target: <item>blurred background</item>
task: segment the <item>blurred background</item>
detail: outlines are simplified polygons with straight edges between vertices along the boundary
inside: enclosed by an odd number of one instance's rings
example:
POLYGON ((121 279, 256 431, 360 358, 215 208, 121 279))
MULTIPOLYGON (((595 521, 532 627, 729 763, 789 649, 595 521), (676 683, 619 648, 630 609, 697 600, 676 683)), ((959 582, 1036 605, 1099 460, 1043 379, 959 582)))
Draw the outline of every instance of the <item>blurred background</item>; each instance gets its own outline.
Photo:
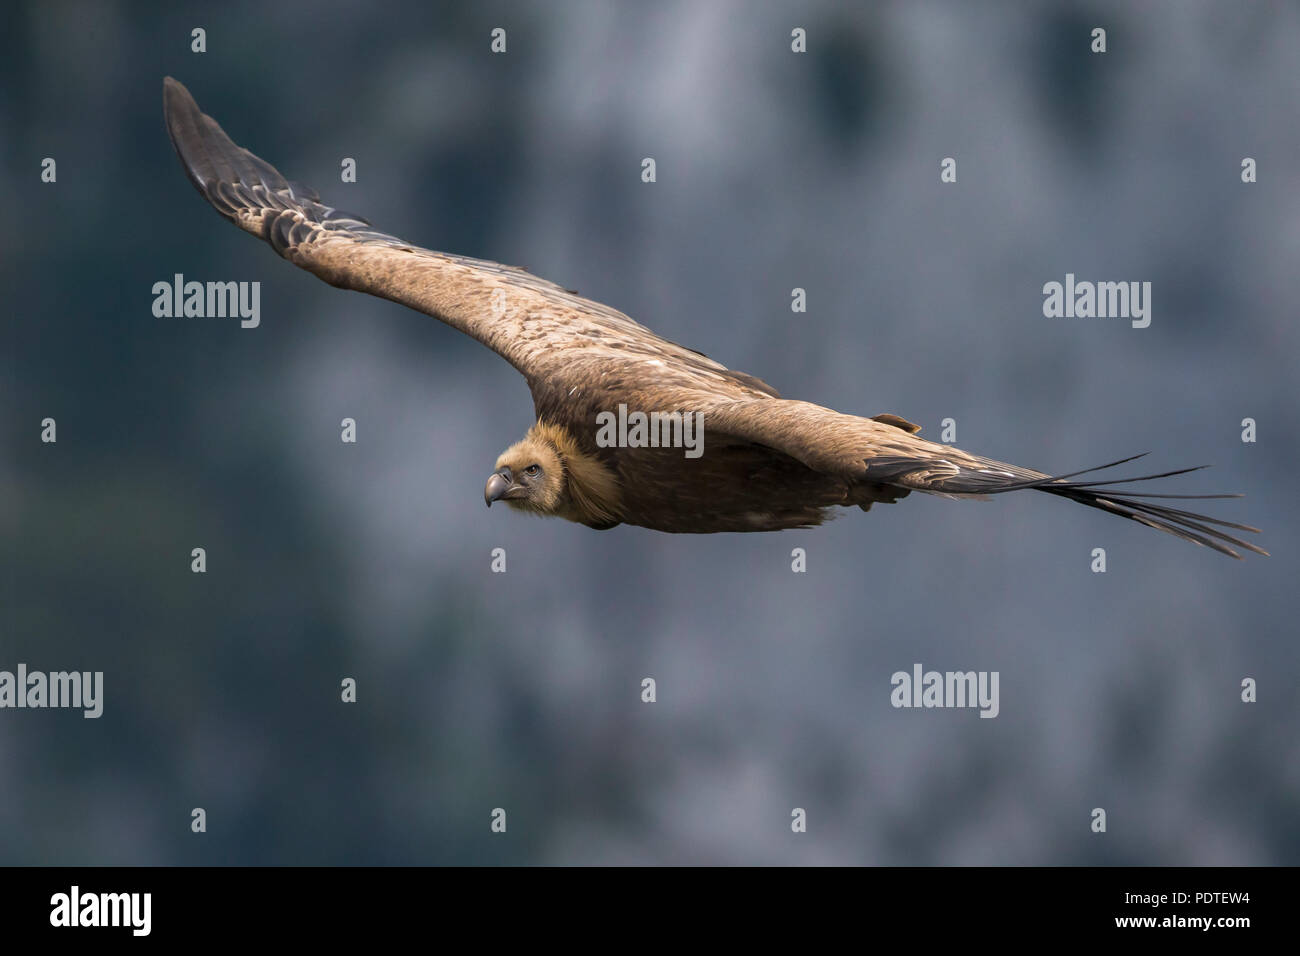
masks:
POLYGON ((0 424, 0 669, 103 670, 104 712, 0 710, 0 864, 1300 864, 1295 456, 1300 240, 1300 11, 1288 3, 476 3, 146 5, 88 2, 6 5, 0 40, 1 273, 5 303, 0 424), (421 314, 322 284, 217 217, 186 181, 161 123, 161 80, 177 76, 233 138, 338 205, 415 244, 525 266, 782 390, 852 414, 903 414, 935 439, 951 417, 961 448, 1058 473, 1149 450, 1149 470, 1213 463, 1169 491, 1247 493, 1206 510, 1263 527, 1271 557, 1240 562, 1042 494, 968 503, 918 496, 811 531, 694 537, 534 520, 480 503, 494 458, 533 422, 526 384, 501 358, 421 314), (914 665, 1001 672, 1000 714, 891 708, 890 675, 914 665), (261 324, 153 317, 151 286, 172 278, 261 281, 261 324), (1079 279, 1152 281, 1153 322, 1043 317, 1043 283, 1079 279), (341 158, 357 159, 357 183, 339 183, 341 158), (1259 703, 1240 702, 1243 678, 1259 681, 1259 703), (343 417, 357 419, 357 444, 339 442, 343 417), (491 549, 506 549, 508 573, 490 573, 491 549), (42 158, 57 159, 57 184, 40 182, 42 158), (957 159, 957 183, 939 183, 943 158, 957 159), (207 549, 207 573, 190 573, 192 548, 207 549), (1241 183, 1242 158, 1258 161, 1258 183, 1241 183), (1107 810, 1108 833, 1090 832, 1092 808, 1107 810), (807 549, 807 574, 791 573, 792 548, 807 549), (57 419, 57 444, 39 441, 44 417, 57 419), (807 289, 807 313, 790 312, 792 288, 807 289), (190 832, 193 807, 207 810, 207 834, 190 832), (1089 52, 1095 26, 1107 29, 1107 53, 1089 52), (357 703, 339 701, 343 678, 357 679, 357 703), (489 52, 494 27, 507 30, 507 53, 489 52), (1108 573, 1089 571, 1095 547, 1107 549, 1108 573), (807 54, 790 51, 793 28, 807 29, 807 54), (507 810, 507 834, 489 832, 495 807, 507 810), (657 160, 657 183, 641 183, 642 158, 657 160), (792 808, 807 810, 807 833, 791 833, 792 808), (657 703, 640 701, 642 678, 657 680, 657 703), (193 28, 206 29, 207 53, 190 52, 193 28), (1240 441, 1245 417, 1258 421, 1258 442, 1240 441))

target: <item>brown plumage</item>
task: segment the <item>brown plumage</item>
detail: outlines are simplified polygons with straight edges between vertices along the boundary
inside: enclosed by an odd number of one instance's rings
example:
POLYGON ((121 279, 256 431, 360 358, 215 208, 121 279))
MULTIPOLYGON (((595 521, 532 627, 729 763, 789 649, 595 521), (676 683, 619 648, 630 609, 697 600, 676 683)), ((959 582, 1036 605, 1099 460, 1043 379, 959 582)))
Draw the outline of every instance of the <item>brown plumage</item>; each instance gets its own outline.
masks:
POLYGON ((223 216, 268 242, 280 255, 333 285, 390 299, 435 317, 498 352, 524 376, 534 397, 537 425, 500 457, 484 492, 488 504, 499 499, 522 511, 566 518, 601 530, 625 523, 670 532, 766 531, 819 525, 834 507, 893 502, 913 491, 972 498, 1030 488, 1079 501, 1240 558, 1232 545, 1263 554, 1263 550, 1221 529, 1258 530, 1156 503, 1150 499, 1228 497, 1143 494, 1110 486, 1182 473, 1193 469, 1107 482, 1078 482, 998 462, 915 437, 920 428, 895 415, 852 417, 809 403, 784 399, 764 382, 655 335, 625 315, 515 267, 422 249, 374 229, 366 221, 324 205, 315 191, 285 179, 274 167, 232 142, 175 79, 164 80, 164 112, 170 138, 194 186, 223 216), (604 447, 598 440, 600 415, 622 406, 637 413, 702 414, 704 449, 699 458, 686 457, 681 447, 604 447))

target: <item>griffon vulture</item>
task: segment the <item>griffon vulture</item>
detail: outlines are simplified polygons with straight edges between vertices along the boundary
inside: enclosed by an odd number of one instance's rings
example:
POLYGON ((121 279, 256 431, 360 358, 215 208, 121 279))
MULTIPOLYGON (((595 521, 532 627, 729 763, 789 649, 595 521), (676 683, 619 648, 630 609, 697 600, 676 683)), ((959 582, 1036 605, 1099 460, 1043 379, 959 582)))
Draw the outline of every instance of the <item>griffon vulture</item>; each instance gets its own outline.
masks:
POLYGON ((971 498, 1031 488, 1116 514, 1238 558, 1233 546, 1264 554, 1263 550, 1221 529, 1255 532, 1254 528, 1155 503, 1153 499, 1237 496, 1147 494, 1115 487, 1194 469, 1103 482, 1068 480, 1098 469, 1055 476, 991 460, 915 437, 919 427, 896 415, 850 416, 807 402, 785 399, 764 382, 658 336, 621 313, 511 266, 423 249, 373 228, 367 221, 325 205, 315 191, 286 179, 273 166, 231 141, 216 121, 201 112, 182 83, 164 79, 164 115, 171 141, 193 185, 222 216, 269 243, 279 255, 333 285, 397 301, 452 326, 500 354, 525 377, 534 400, 537 421, 524 438, 501 454, 485 487, 486 503, 502 500, 516 509, 605 529, 624 523, 672 533, 751 532, 817 526, 835 506, 869 507, 917 492, 971 498), (680 426, 674 413, 702 422, 705 444, 699 458, 686 457, 680 447, 621 447, 599 440, 600 413, 613 414, 621 407, 680 426))

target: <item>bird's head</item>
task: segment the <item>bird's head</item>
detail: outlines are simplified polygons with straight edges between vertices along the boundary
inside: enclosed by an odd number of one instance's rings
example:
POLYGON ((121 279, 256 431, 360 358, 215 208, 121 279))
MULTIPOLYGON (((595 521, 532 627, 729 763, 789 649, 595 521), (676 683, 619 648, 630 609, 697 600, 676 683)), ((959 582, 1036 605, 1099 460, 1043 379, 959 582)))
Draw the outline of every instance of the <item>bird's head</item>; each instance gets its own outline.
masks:
POLYGON ((565 493, 566 476, 561 455, 552 443, 540 437, 530 435, 503 452, 496 461, 495 470, 488 480, 485 489, 485 501, 489 507, 495 501, 502 500, 515 509, 542 515, 555 515, 560 508, 565 493))

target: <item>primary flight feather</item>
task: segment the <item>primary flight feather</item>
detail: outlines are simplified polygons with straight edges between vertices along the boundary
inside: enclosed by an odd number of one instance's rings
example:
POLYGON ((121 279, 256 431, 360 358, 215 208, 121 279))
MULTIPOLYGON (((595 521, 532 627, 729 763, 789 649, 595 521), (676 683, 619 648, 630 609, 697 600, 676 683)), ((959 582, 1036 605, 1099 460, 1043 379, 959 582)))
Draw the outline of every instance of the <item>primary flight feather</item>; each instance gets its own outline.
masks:
POLYGON ((315 191, 286 179, 271 165, 233 142, 212 118, 202 113, 184 86, 168 76, 163 83, 167 131, 192 183, 221 215, 267 242, 283 257, 336 286, 390 299, 435 317, 496 351, 524 376, 533 396, 537 421, 524 438, 500 455, 485 488, 485 500, 602 529, 625 523, 668 532, 768 531, 819 525, 834 507, 893 502, 915 491, 959 497, 1032 489, 1079 501, 1239 558, 1235 546, 1265 555, 1266 551, 1222 529, 1251 532, 1259 529, 1156 503, 1153 499, 1238 497, 1234 495, 1174 495, 1145 493, 1114 487, 1195 470, 1189 469, 1104 482, 1069 480, 1099 469, 1054 476, 991 460, 915 437, 919 427, 895 415, 848 416, 814 404, 785 399, 766 383, 657 336, 625 315, 515 267, 423 249, 374 229, 367 221, 325 205, 315 191), (701 422, 705 442, 698 458, 684 456, 680 447, 633 447, 601 439, 601 425, 629 412, 663 419, 665 438, 686 419, 701 422))

